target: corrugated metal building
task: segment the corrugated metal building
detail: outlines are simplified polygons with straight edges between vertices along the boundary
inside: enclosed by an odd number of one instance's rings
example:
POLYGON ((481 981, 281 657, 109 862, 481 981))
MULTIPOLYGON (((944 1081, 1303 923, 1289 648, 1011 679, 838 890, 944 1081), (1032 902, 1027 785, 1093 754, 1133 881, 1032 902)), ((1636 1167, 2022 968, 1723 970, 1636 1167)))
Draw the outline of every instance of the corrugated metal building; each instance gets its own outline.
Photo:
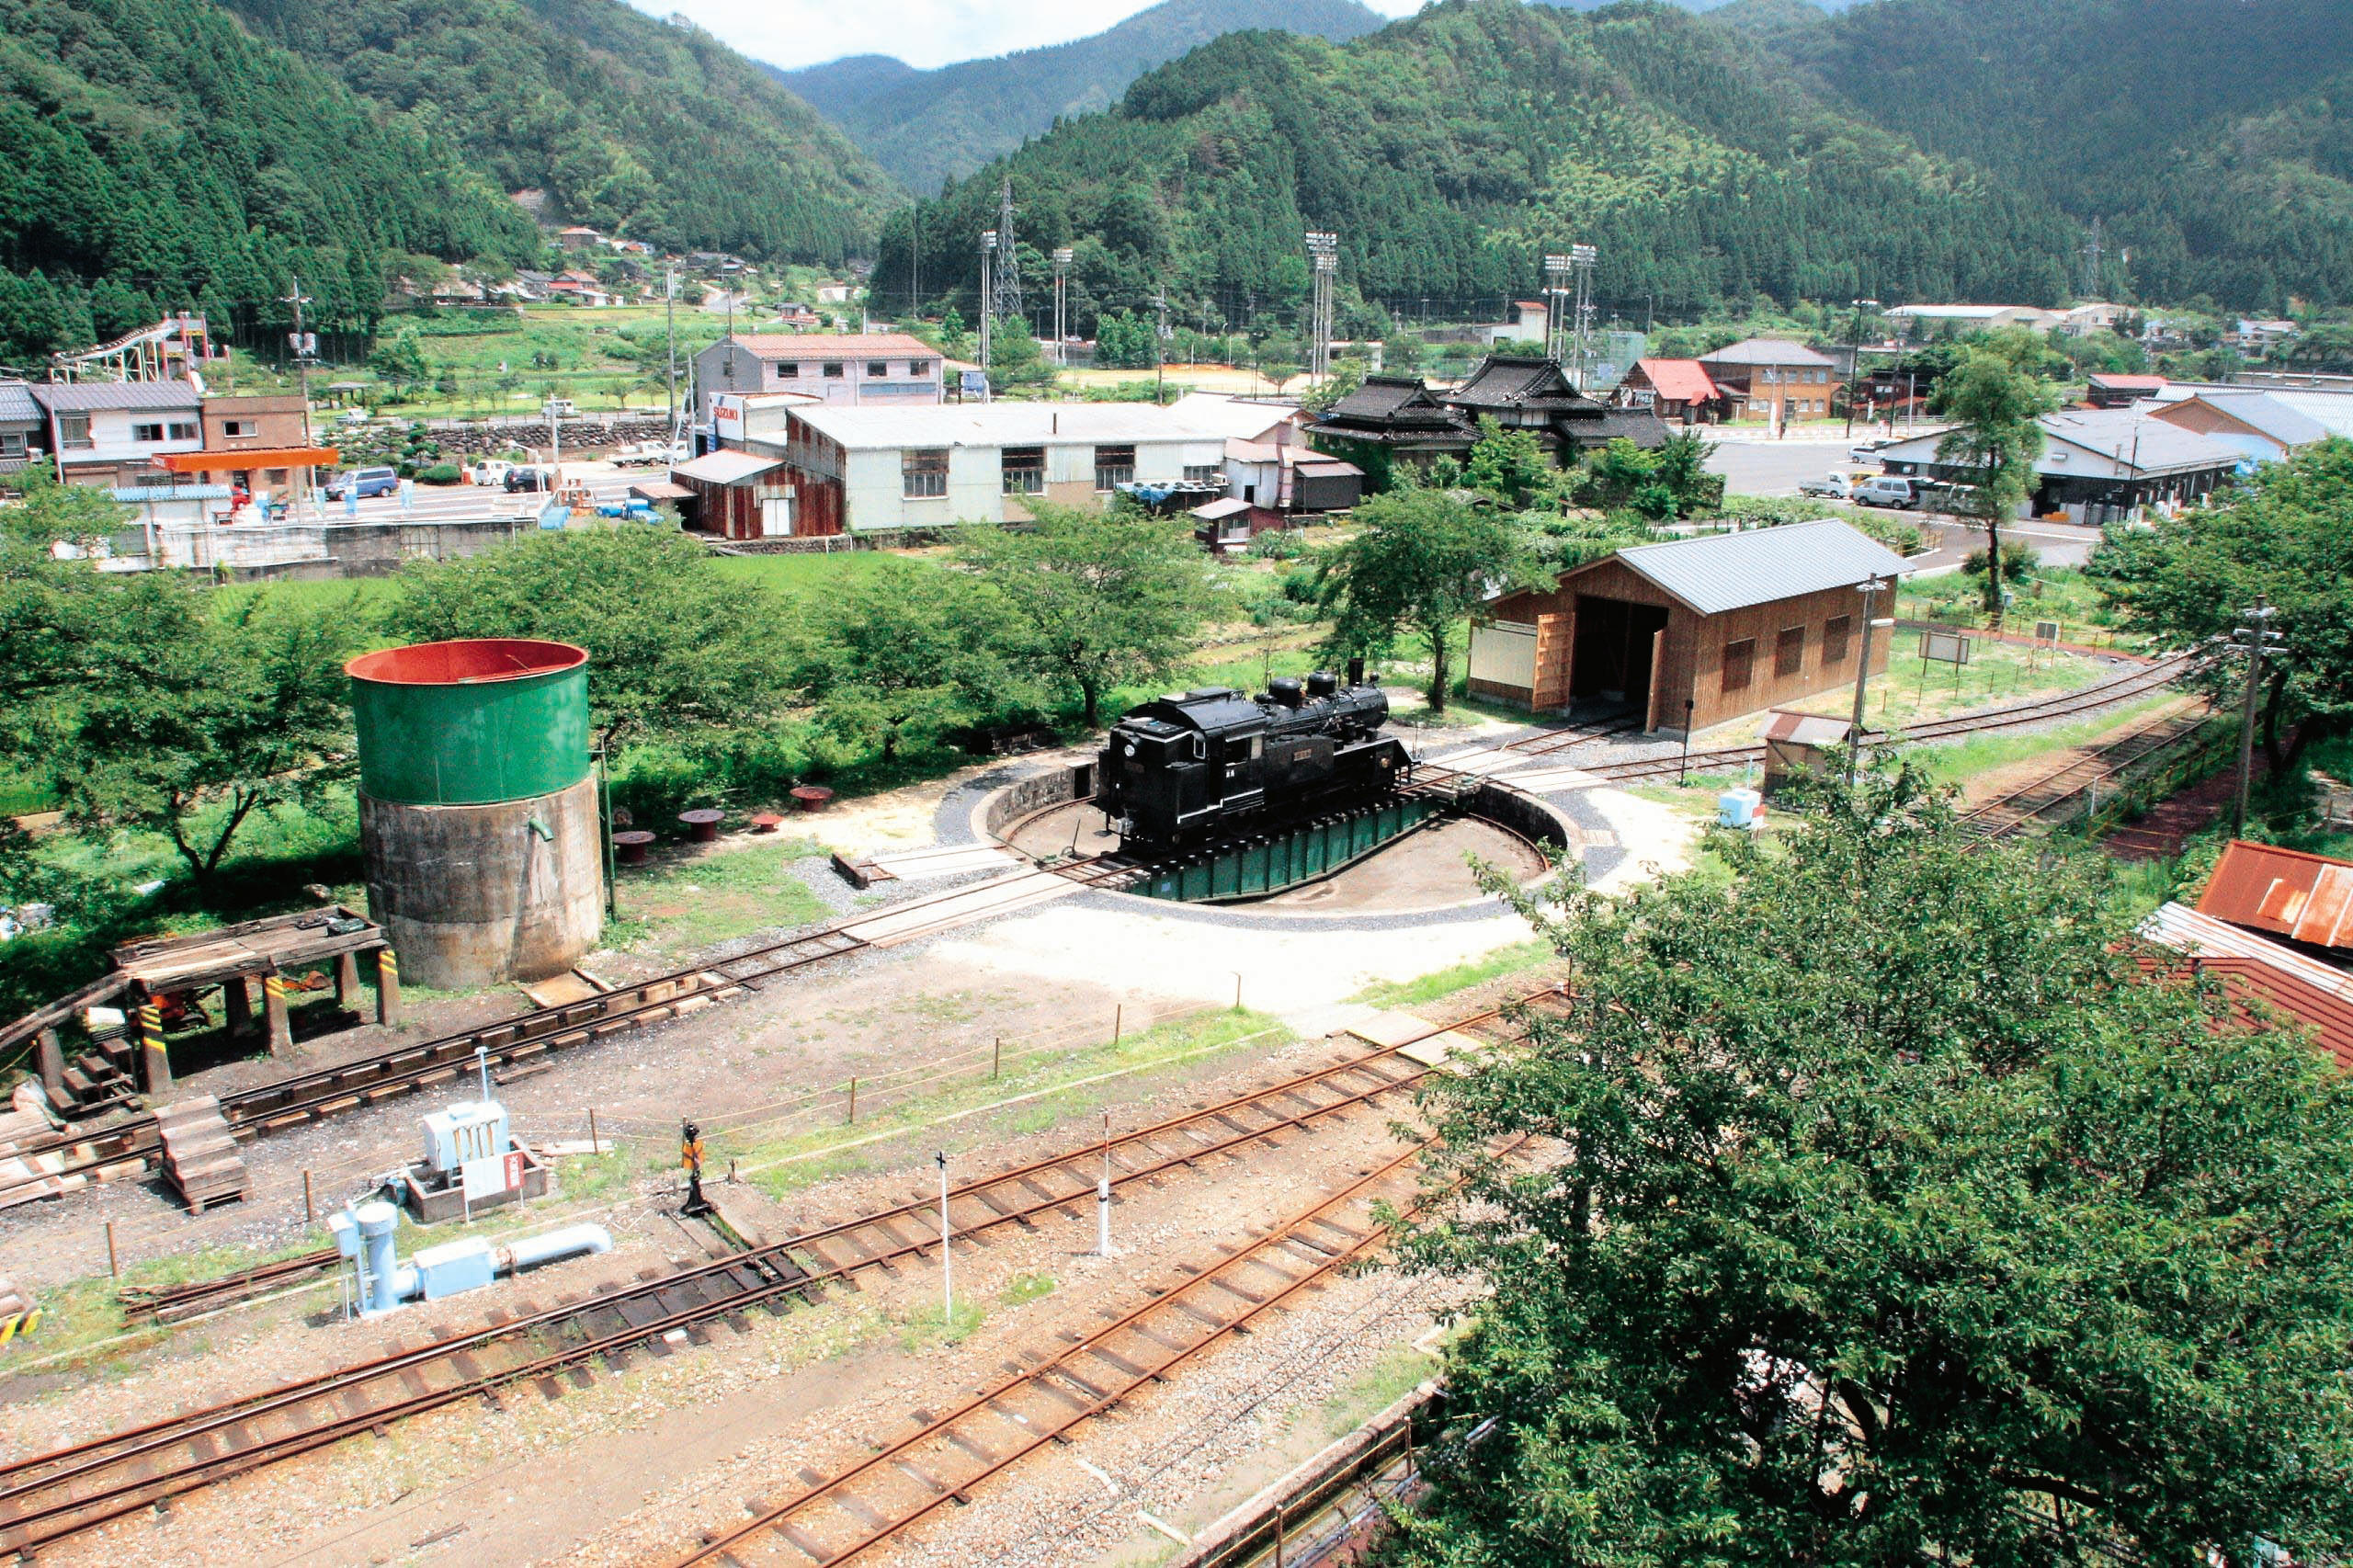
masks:
POLYGON ((2353 862, 2237 839, 2229 843, 2197 907, 2200 914, 2319 949, 2353 952, 2353 862))
MULTIPOLYGON (((2316 1042, 2340 1067, 2353 1068, 2353 976, 2328 967, 2282 944, 2170 902, 2145 921, 2140 934, 2153 943, 2188 955, 2199 970, 2218 977, 2234 1004, 2258 1000, 2313 1031, 2316 1042)), ((2144 960, 2144 968, 2155 970, 2156 960, 2144 960)))
MULTIPOLYGON (((1680 733, 1850 685, 1857 673, 1864 612, 1862 583, 1893 580, 1904 570, 1902 559, 1841 521, 1827 520, 1632 547, 1562 574, 1552 589, 1518 592, 1495 599, 1470 642, 1469 688, 1473 694, 1548 711, 1583 703, 1622 704, 1642 714, 1648 731, 1680 733)), ((1885 669, 1890 639, 1874 640, 1871 668, 1885 669)), ((1881 598, 1875 613, 1886 614, 1893 599, 1881 598)))

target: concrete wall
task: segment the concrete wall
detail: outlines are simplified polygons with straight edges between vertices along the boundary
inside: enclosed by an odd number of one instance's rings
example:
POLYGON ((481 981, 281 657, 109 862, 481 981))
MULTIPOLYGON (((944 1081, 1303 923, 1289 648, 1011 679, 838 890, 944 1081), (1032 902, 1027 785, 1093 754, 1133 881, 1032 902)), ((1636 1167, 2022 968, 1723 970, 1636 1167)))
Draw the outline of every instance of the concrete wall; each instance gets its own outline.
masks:
POLYGON ((1483 781, 1471 798, 1470 812, 1474 816, 1491 821, 1546 847, 1558 850, 1567 847, 1573 840, 1573 831, 1561 812, 1544 801, 1496 780, 1483 781))
POLYGON ((1078 766, 1057 767, 1010 785, 990 797, 983 810, 981 825, 988 834, 1000 835, 1009 824, 1031 813, 1081 798, 1079 791, 1083 783, 1090 799, 1096 783, 1094 763, 1078 766))
POLYGON ((439 989, 466 989, 514 979, 531 981, 562 972, 594 946, 600 933, 604 902, 601 844, 594 779, 585 779, 562 791, 535 799, 482 806, 415 806, 379 801, 360 793, 360 827, 370 915, 384 926, 405 978, 439 989))
POLYGON ((447 522, 397 521, 328 524, 247 525, 196 530, 165 546, 169 563, 223 568, 238 578, 332 579, 389 575, 406 561, 462 559, 538 530, 534 519, 492 518, 447 522))
MULTIPOLYGON (((962 522, 1027 521, 1031 515, 1019 500, 1002 494, 1003 447, 992 444, 949 447, 949 481, 945 496, 912 498, 904 495, 904 450, 897 448, 853 449, 843 455, 845 517, 850 532, 861 533, 882 529, 938 528, 962 522)), ((1105 499, 1094 485, 1096 442, 1063 441, 1045 444, 1045 499, 1065 505, 1094 506, 1105 499)), ((1222 464, 1222 442, 1215 439, 1135 441, 1135 480, 1145 483, 1181 481, 1187 466, 1222 464)), ((763 443, 763 452, 779 449, 763 443)))

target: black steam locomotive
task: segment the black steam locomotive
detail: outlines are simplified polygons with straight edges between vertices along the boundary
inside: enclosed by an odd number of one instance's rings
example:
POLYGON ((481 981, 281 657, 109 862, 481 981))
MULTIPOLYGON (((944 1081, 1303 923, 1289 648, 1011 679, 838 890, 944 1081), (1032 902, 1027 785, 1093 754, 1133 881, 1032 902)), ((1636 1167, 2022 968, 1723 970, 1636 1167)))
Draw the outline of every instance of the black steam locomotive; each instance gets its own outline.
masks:
POLYGON ((1183 846, 1243 829, 1266 813, 1285 814, 1345 797, 1368 797, 1393 790, 1407 780, 1412 761, 1399 740, 1378 733, 1389 715, 1388 699, 1376 682, 1342 687, 1335 675, 1319 671, 1302 682, 1290 676, 1272 680, 1268 693, 1253 698, 1222 687, 1168 695, 1132 710, 1115 725, 1099 757, 1097 801, 1123 840, 1160 846, 1183 846))

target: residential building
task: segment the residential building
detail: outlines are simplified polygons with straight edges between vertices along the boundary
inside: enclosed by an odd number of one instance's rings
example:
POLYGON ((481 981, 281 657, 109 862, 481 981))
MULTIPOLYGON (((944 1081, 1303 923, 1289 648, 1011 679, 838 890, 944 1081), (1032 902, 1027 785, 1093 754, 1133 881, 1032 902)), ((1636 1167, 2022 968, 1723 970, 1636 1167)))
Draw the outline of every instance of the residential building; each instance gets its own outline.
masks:
POLYGON ((2298 325, 2293 320, 2240 318, 2235 321, 2232 329, 2222 335, 2223 344, 2250 358, 2264 358, 2273 349, 2283 345, 2300 334, 2298 325))
POLYGON ((46 415, 28 384, 20 381, 0 381, 0 475, 12 473, 23 468, 31 456, 47 451, 46 415))
POLYGON ((309 437, 302 397, 298 394, 206 397, 201 406, 202 447, 199 452, 166 454, 158 465, 175 474, 200 474, 219 479, 257 500, 288 499, 310 491, 318 467, 332 467, 339 456, 335 449, 315 445, 309 437))
POLYGON ((2152 417, 2234 446, 2251 462, 2283 460, 2294 451, 2332 434, 2325 425, 2291 406, 2283 396, 2259 389, 2202 391, 2182 399, 2157 402, 2149 411, 2152 417))
POLYGON ((1260 532, 1287 529, 1307 520, 1351 508, 1361 499, 1365 474, 1357 465, 1313 449, 1284 425, 1274 440, 1226 439, 1222 449, 1225 495, 1191 510, 1196 522, 1195 535, 1206 547, 1222 551, 1244 547, 1260 532))
POLYGON ((1574 389, 1557 361, 1537 356, 1496 354, 1486 357, 1461 383, 1445 392, 1429 389, 1416 377, 1368 376, 1362 386, 1308 426, 1305 434, 1336 456, 1359 464, 1383 483, 1397 460, 1423 466, 1438 455, 1463 456, 1477 442, 1481 420, 1491 419, 1505 430, 1534 434, 1555 463, 1567 467, 1586 452, 1622 437, 1649 450, 1664 443, 1669 433, 1662 419, 1646 408, 1608 406, 1574 389))
MULTIPOLYGON (((1842 521, 1825 520, 1635 546, 1560 574, 1552 588, 1516 591, 1491 600, 1470 639, 1468 685, 1472 693, 1547 712, 1598 704, 1640 714, 1648 732, 1686 734, 1773 706, 1852 687, 1858 671, 1867 608, 1860 586, 1874 579, 1890 585, 1904 569, 1903 560, 1842 521)), ((1871 669, 1886 668, 1888 642, 1878 638, 1871 648, 1871 669)), ((1869 612, 1885 614, 1893 599, 1881 599, 1869 612)))
POLYGON ((2086 403, 2094 408, 2129 407, 2137 401, 2154 397, 2165 389, 2166 378, 2157 375, 2095 373, 2086 378, 2086 403))
POLYGON ((726 392, 803 392, 829 404, 936 404, 943 401, 941 358, 938 351, 908 335, 739 334, 723 337, 694 358, 699 424, 709 426, 713 399, 726 392))
MULTIPOLYGON (((2243 467, 2243 454, 2232 445, 2165 421, 2138 408, 2067 410, 2041 416, 2045 449, 2037 460, 2038 486, 2021 510, 2025 517, 2064 516, 2072 521, 2097 525, 2127 518, 2143 506, 2174 507, 2201 499, 2243 467)), ((1938 456, 1938 435, 1928 435, 1890 445, 1876 454, 1889 472, 1967 483, 1971 472, 1938 456)))
POLYGON ((1616 401, 1624 407, 1647 408, 1668 423, 1711 423, 1722 416, 1724 398, 1698 359, 1639 358, 1618 386, 1616 401))
POLYGON ((896 407, 798 407, 789 410, 784 437, 745 441, 748 455, 781 460, 791 499, 787 526, 794 535, 929 530, 966 522, 1029 521, 1032 497, 1083 506, 1101 504, 1123 488, 1214 483, 1222 471, 1225 437, 1175 411, 1146 404, 1074 404, 998 403, 896 407))
POLYGON ((194 381, 176 380, 34 384, 29 390, 46 415, 49 439, 44 443, 57 459, 61 478, 69 483, 115 487, 142 485, 154 472, 156 459, 167 453, 192 452, 202 449, 201 395, 194 381))
POLYGON ((2062 312, 2057 328, 2063 332, 2080 334, 2101 330, 2114 330, 2133 313, 2131 307, 2105 301, 2087 301, 2069 308, 2062 312))
POLYGON ((583 225, 575 225, 560 230, 556 239, 559 246, 566 252, 574 253, 590 252, 601 248, 606 243, 603 235, 594 228, 583 225))
POLYGON ((1778 426, 1792 419, 1829 416, 1842 383, 1834 359, 1798 342, 1752 337, 1699 357, 1699 361, 1727 403, 1730 417, 1761 417, 1778 426))

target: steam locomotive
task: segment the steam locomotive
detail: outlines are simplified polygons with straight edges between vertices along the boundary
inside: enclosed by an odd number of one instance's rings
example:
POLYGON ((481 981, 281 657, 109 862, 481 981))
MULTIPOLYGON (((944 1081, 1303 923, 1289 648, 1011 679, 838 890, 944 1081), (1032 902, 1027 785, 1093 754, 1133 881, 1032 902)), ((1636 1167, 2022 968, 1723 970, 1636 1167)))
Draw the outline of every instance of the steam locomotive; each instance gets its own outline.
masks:
POLYGON ((1389 714, 1388 699, 1377 683, 1342 685, 1335 674, 1320 671, 1305 678, 1279 677, 1255 699, 1222 687, 1165 696, 1135 708, 1113 726, 1098 761, 1098 802, 1123 840, 1158 846, 1180 846, 1243 829, 1267 813, 1284 814, 1339 798, 1373 796, 1393 790, 1408 779, 1412 760, 1398 739, 1378 733, 1389 714))

